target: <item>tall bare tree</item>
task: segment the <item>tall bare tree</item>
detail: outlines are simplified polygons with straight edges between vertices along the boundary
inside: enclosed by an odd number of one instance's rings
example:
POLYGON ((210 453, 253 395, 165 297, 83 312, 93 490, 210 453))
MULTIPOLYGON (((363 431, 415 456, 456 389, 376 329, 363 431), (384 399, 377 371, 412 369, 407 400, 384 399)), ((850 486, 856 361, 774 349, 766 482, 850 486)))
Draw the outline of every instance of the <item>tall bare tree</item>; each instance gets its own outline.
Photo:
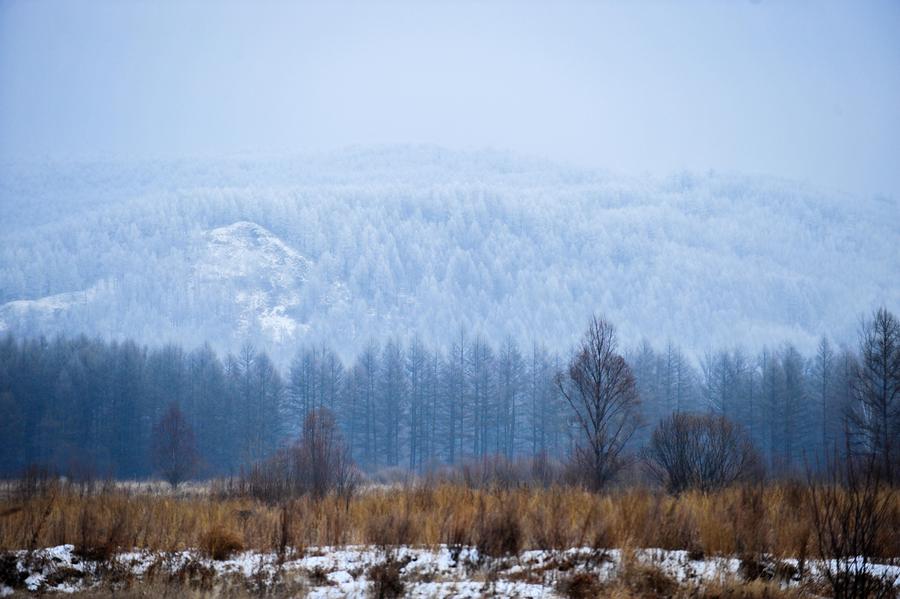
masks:
POLYGON ((575 449, 575 457, 588 479, 588 483, 595 488, 600 488, 609 482, 623 465, 623 450, 639 425, 639 398, 634 376, 626 361, 617 351, 617 340, 614 325, 595 316, 590 319, 588 328, 570 360, 567 370, 556 377, 560 392, 571 408, 580 436, 575 449))
POLYGON ((174 488, 195 474, 199 461, 196 449, 193 431, 177 404, 173 402, 169 406, 164 414, 154 428, 153 435, 153 462, 159 474, 174 488))
POLYGON ((888 482, 896 482, 900 476, 900 321, 890 312, 882 307, 877 310, 871 319, 864 321, 860 331, 860 362, 854 378, 854 394, 855 404, 850 411, 850 421, 857 436, 858 448, 874 455, 888 482))

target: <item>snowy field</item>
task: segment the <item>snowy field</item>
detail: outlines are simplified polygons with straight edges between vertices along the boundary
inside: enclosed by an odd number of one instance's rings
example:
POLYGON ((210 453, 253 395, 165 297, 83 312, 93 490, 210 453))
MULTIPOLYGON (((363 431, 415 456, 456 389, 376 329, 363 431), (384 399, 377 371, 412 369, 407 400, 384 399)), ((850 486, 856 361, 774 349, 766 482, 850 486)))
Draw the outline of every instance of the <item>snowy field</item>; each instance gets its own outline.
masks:
MULTIPOLYGON (((4 561, 6 582, 10 582, 9 568, 14 558, 19 588, 23 591, 73 593, 124 580, 138 582, 158 577, 204 588, 231 583, 258 590, 288 588, 312 598, 365 596, 371 592, 375 570, 386 565, 397 567, 406 597, 558 597, 562 586, 577 573, 593 573, 599 583, 612 581, 626 568, 645 568, 663 580, 670 580, 689 587, 748 580, 748 565, 737 558, 690 555, 685 551, 647 549, 626 553, 620 550, 573 549, 562 551, 526 551, 514 557, 489 558, 470 548, 410 548, 384 549, 362 546, 308 548, 305 552, 290 551, 284 558, 272 553, 245 552, 217 562, 194 552, 124 552, 102 564, 78 558, 72 545, 64 545, 31 552, 22 551, 7 555, 4 561)), ((796 586, 820 576, 821 563, 763 559, 754 563, 753 578, 775 581, 783 587, 796 586)), ((870 564, 869 573, 893 581, 900 590, 900 564, 870 564)), ((5 584, 0 587, 0 596, 11 596, 15 590, 5 584)))

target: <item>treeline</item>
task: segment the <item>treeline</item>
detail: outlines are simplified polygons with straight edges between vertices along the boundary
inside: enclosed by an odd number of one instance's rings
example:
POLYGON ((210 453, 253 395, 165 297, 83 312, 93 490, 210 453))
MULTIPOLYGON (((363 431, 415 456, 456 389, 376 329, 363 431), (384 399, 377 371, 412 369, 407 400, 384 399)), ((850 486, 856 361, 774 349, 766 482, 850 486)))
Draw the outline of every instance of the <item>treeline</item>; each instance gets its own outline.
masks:
MULTIPOLYGON (((83 336, 18 339, 8 335, 0 343, 0 475, 15 475, 29 464, 43 464, 70 475, 149 476, 152 472, 153 431, 173 403, 178 406, 193 434, 204 475, 229 474, 270 455, 296 438, 307 414, 321 407, 333 412, 353 461, 369 473, 391 467, 421 471, 440 464, 455 464, 486 456, 532 456, 567 457, 580 442, 581 432, 559 375, 566 372, 571 357, 553 355, 537 344, 524 350, 509 338, 497 346, 462 331, 442 349, 429 348, 415 338, 409 345, 370 343, 351 364, 344 364, 330 347, 301 347, 287 370, 280 371, 266 353, 246 344, 238 354, 221 358, 207 345, 189 352, 174 344, 150 349, 132 341, 108 342, 83 336)), ((697 366, 673 343, 659 351, 645 342, 623 354, 640 399, 629 418, 634 418, 636 433, 628 438, 626 450, 636 451, 648 443, 655 424, 676 411, 722 415, 746 432, 771 473, 789 473, 821 460, 851 426, 869 446, 883 444, 892 460, 900 443, 900 327, 891 313, 880 309, 863 326, 859 348, 835 348, 824 338, 815 355, 805 356, 789 345, 751 355, 737 349, 708 353, 697 366), (881 383, 886 385, 885 406, 865 405, 881 383)))

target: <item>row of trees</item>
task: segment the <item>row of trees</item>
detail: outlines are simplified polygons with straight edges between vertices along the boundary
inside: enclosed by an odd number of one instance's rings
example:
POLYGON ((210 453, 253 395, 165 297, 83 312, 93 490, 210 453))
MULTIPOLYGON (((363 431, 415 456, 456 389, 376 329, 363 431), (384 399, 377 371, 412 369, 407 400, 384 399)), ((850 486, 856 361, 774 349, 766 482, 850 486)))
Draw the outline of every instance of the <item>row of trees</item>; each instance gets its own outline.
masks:
MULTIPOLYGON (((36 461, 71 473, 92 472, 127 477, 147 476, 154 470, 153 449, 159 449, 160 427, 172 419, 170 405, 178 406, 180 426, 192 432, 204 474, 227 474, 272 455, 297 437, 307 416, 324 408, 334 415, 351 457, 363 469, 406 468, 414 470, 488 456, 576 456, 602 485, 616 474, 626 456, 652 444, 655 425, 673 414, 698 413, 714 415, 721 426, 741 432, 774 472, 787 472, 824 458, 845 429, 852 433, 852 448, 878 456, 886 470, 896 471, 900 431, 900 325, 891 313, 881 308, 863 324, 859 350, 834 349, 824 338, 815 356, 805 357, 792 347, 763 351, 753 358, 739 350, 708 353, 697 367, 672 343, 659 353, 646 343, 621 353, 611 324, 596 318, 568 361, 535 345, 524 352, 511 338, 496 346, 460 331, 444 350, 430 349, 416 338, 405 347, 395 341, 368 345, 352 364, 345 365, 329 347, 301 347, 284 375, 267 355, 246 344, 238 354, 220 359, 208 345, 187 353, 175 344, 152 350, 131 342, 106 342, 86 337, 18 340, 9 335, 0 341, 0 469, 7 476, 36 461)), ((668 435, 683 435, 697 422, 683 419, 669 422, 668 435)))

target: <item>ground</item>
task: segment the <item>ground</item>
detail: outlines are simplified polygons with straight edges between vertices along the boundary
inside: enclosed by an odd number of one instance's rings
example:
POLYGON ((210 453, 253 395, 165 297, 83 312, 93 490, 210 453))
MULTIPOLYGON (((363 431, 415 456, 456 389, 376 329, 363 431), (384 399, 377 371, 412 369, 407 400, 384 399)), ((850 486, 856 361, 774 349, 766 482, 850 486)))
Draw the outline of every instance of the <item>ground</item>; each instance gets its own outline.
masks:
MULTIPOLYGON (((644 596, 671 596, 681 590, 747 585, 762 581, 790 596, 804 596, 811 588, 808 582, 816 578, 821 564, 761 558, 751 564, 746 558, 717 557, 654 549, 630 551, 583 548, 560 551, 530 550, 511 556, 489 558, 473 548, 440 546, 434 548, 351 546, 338 548, 312 547, 301 551, 287 547, 284 553, 242 552, 217 561, 193 551, 167 552, 136 551, 119 553, 100 560, 79 556, 72 544, 30 552, 22 551, 6 554, 15 557, 15 573, 5 570, 0 595, 54 592, 69 593, 109 593, 144 584, 160 584, 181 589, 233 596, 236 588, 248 594, 320 597, 386 596, 431 597, 479 597, 488 596, 536 598, 580 596, 579 583, 598 592, 606 584, 616 584, 644 596)), ((872 574, 893 578, 900 589, 900 565, 871 565, 872 574)))

